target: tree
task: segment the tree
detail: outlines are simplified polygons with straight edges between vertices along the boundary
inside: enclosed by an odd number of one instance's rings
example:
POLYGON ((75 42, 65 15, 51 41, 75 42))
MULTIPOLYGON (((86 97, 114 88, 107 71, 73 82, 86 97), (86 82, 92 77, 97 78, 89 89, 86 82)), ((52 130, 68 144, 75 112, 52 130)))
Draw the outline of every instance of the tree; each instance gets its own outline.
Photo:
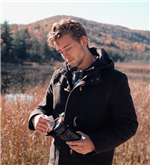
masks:
POLYGON ((29 50, 30 56, 30 60, 36 62, 40 62, 41 61, 40 52, 40 44, 35 36, 32 37, 31 45, 31 49, 29 50))
POLYGON ((43 38, 43 41, 41 42, 40 53, 40 54, 42 61, 46 61, 44 62, 49 61, 52 59, 52 54, 48 45, 46 38, 43 38))
POLYGON ((2 61, 8 62, 6 61, 8 61, 12 51, 12 42, 13 38, 10 36, 12 35, 10 27, 7 20, 1 25, 1 57, 2 61))
POLYGON ((28 59, 29 55, 29 53, 27 51, 31 48, 30 39, 31 38, 29 32, 28 34, 28 30, 26 29, 21 29, 19 32, 17 29, 13 35, 13 55, 16 61, 18 62, 22 62, 28 59))

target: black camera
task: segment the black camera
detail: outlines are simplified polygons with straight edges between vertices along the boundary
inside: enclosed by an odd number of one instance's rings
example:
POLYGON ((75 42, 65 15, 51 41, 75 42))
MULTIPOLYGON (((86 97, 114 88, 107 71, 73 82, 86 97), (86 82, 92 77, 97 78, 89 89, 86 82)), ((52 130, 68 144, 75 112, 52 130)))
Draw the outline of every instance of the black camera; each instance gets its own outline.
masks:
MULTIPOLYGON (((75 130, 74 130, 64 123, 63 116, 63 114, 61 114, 60 117, 55 120, 55 124, 52 130, 53 131, 59 136, 60 136, 61 139, 65 141, 74 141, 79 140, 81 139, 81 135, 75 132, 75 130)), ((48 133, 49 136, 51 131, 48 133)))

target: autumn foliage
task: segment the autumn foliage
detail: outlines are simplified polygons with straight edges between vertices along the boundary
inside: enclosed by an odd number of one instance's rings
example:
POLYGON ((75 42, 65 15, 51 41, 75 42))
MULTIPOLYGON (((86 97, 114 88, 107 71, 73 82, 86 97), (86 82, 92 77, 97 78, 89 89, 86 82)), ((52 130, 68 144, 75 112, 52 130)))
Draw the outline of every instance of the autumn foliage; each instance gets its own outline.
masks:
POLYGON ((150 56, 150 48, 149 41, 150 35, 149 31, 136 30, 132 30, 124 27, 111 25, 107 24, 97 23, 99 22, 90 21, 80 18, 71 16, 59 15, 52 17, 48 18, 26 25, 20 25, 14 24, 10 25, 10 31, 7 35, 7 38, 10 38, 10 41, 13 40, 12 42, 6 43, 5 39, 5 35, 3 35, 4 31, 4 26, 6 30, 5 22, 2 26, 2 37, 1 41, 2 53, 2 61, 7 62, 40 62, 38 63, 44 62, 48 62, 53 60, 57 60, 61 61, 62 60, 59 54, 54 50, 49 47, 46 41, 48 33, 49 33, 53 23, 57 22, 65 18, 70 18, 78 21, 82 23, 86 30, 88 35, 89 46, 93 46, 100 47, 104 48, 109 54, 112 59, 116 62, 118 61, 123 62, 129 62, 148 63, 150 56), (5 51, 7 46, 10 50, 5 51), (8 54, 12 54, 9 57, 8 54))

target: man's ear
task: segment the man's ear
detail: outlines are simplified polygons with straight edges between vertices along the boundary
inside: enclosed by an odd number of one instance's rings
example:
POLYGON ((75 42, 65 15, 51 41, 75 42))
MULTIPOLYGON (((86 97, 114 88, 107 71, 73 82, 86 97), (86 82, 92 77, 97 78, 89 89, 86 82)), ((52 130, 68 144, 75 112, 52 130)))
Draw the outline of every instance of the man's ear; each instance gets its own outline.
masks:
POLYGON ((86 36, 82 36, 80 40, 80 42, 83 47, 87 47, 87 45, 88 41, 86 36))

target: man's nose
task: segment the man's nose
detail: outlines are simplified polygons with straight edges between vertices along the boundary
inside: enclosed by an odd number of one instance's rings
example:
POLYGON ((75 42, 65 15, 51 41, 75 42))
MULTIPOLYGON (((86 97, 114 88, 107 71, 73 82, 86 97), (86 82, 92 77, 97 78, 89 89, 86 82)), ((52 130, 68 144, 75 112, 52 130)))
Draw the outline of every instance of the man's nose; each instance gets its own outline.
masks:
POLYGON ((68 54, 65 52, 64 51, 62 55, 64 59, 67 59, 68 58, 68 54))

